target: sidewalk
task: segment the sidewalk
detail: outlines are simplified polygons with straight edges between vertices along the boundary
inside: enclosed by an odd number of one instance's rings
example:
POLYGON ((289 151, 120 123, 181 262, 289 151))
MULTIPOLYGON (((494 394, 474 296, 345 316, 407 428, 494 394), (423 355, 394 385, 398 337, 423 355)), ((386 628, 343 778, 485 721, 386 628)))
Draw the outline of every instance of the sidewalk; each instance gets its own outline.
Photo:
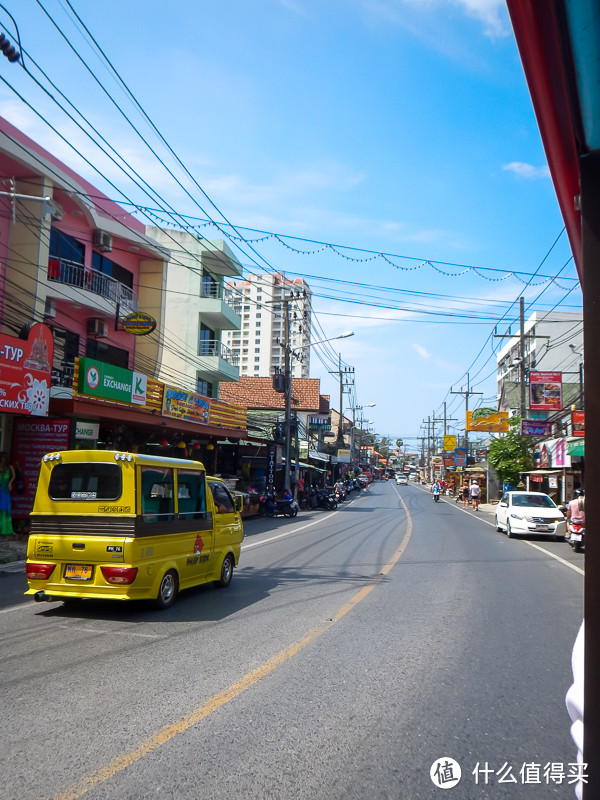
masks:
POLYGON ((0 537, 0 574, 5 573, 12 573, 24 570, 27 546, 27 540, 15 534, 0 537))

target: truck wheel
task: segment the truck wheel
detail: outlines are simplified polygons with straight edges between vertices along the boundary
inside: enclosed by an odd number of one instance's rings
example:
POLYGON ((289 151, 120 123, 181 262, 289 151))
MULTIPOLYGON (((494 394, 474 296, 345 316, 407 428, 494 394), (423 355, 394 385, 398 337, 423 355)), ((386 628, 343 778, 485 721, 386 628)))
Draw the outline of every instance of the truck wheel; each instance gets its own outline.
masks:
POLYGON ((231 582, 233 574, 234 566, 233 556, 229 552, 225 557, 222 564, 220 580, 216 581, 216 585, 221 588, 227 588, 231 582))
POLYGON ((175 570, 170 570, 166 572, 161 581, 155 604, 157 608, 162 610, 171 607, 174 603, 178 593, 178 577, 175 570))

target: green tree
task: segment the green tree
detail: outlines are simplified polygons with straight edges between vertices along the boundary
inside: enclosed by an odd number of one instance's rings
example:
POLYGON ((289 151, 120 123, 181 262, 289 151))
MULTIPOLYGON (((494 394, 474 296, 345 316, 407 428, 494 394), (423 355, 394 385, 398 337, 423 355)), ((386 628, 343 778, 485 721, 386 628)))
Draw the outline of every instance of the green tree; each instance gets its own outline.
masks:
POLYGON ((514 417, 509 420, 509 431, 499 438, 493 440, 489 446, 488 462, 498 473, 502 481, 516 486, 519 482, 521 473, 531 469, 534 463, 534 447, 531 438, 520 433, 521 423, 521 417, 514 417))

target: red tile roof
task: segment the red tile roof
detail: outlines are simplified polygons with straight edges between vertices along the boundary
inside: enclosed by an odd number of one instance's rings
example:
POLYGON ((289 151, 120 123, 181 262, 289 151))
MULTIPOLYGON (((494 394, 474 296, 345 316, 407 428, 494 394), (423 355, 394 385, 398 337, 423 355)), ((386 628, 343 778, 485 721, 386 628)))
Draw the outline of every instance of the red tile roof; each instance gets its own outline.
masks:
MULTIPOLYGON (((244 406, 250 409, 285 409, 285 394, 276 392, 273 388, 273 379, 269 377, 249 377, 242 376, 237 383, 232 382, 220 383, 219 392, 219 399, 226 402, 244 406)), ((319 412, 322 407, 322 398, 328 396, 321 396, 319 392, 320 386, 320 379, 298 379, 292 379, 292 408, 296 410, 319 412)))

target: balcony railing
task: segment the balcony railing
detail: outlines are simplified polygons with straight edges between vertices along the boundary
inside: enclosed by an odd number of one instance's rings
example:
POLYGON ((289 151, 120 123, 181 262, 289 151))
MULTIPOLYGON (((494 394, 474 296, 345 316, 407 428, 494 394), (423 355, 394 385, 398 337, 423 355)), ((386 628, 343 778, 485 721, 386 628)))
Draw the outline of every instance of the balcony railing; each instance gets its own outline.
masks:
POLYGON ((239 353, 234 352, 220 341, 218 340, 200 340, 199 344, 198 355, 206 357, 206 356, 219 357, 233 366, 239 366, 239 353))
POLYGON ((202 284, 200 288, 200 297, 210 299, 223 300, 229 306, 239 314, 241 310, 241 304, 236 296, 229 290, 225 290, 223 286, 219 284, 213 283, 211 284, 202 284))
POLYGON ((110 276, 92 269, 88 270, 81 264, 63 259, 50 258, 48 264, 48 280, 60 283, 89 291, 133 311, 137 310, 137 299, 132 289, 110 276))

